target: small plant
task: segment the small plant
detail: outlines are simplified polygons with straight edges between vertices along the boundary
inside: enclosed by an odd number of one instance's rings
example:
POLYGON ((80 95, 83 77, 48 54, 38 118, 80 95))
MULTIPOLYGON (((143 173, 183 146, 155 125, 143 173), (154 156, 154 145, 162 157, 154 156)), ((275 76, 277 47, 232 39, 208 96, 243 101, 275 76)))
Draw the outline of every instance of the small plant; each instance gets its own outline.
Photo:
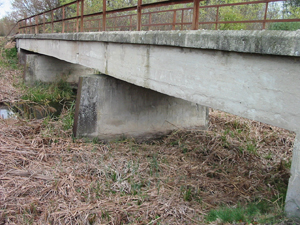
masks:
POLYGON ((192 201, 192 188, 189 186, 185 187, 187 188, 183 188, 183 197, 185 201, 192 201))
POLYGON ((158 174, 160 170, 159 164, 157 158, 157 157, 158 156, 154 155, 150 164, 150 175, 152 176, 154 172, 158 177, 158 174))
POLYGON ((110 220, 110 216, 108 211, 107 213, 106 209, 105 211, 102 211, 101 214, 102 219, 105 219, 110 220))
POLYGON ((143 185, 142 183, 133 183, 135 184, 131 184, 131 193, 134 195, 139 194, 141 191, 141 189, 143 185))
POLYGON ((255 145, 251 143, 247 143, 247 145, 246 150, 250 153, 254 154, 255 156, 257 153, 257 149, 255 145))
POLYGON ((269 155, 267 155, 263 158, 270 160, 268 159, 272 159, 272 155, 270 151, 268 154, 269 155))
POLYGON ((225 135, 223 135, 222 137, 221 135, 222 146, 225 148, 229 148, 229 144, 225 135))

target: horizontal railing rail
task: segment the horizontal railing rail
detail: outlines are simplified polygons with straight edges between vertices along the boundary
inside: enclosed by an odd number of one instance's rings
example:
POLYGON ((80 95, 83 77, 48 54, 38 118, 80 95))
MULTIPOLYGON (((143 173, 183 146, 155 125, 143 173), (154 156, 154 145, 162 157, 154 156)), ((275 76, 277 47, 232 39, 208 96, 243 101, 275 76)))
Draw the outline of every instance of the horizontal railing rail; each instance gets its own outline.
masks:
POLYGON ((269 10, 270 4, 278 4, 286 0, 268 0, 246 1, 231 3, 205 5, 205 1, 195 0, 173 0, 142 4, 142 0, 138 0, 137 5, 116 9, 107 10, 106 0, 102 1, 102 11, 96 12, 85 12, 85 0, 77 0, 55 8, 23 19, 18 21, 18 25, 19 33, 51 33, 60 32, 60 33, 71 32, 102 31, 121 30, 128 31, 139 30, 183 30, 190 29, 194 30, 201 29, 266 29, 267 24, 285 22, 300 22, 300 18, 280 18, 280 12, 269 10), (247 7, 245 8, 237 8, 239 7, 247 7))

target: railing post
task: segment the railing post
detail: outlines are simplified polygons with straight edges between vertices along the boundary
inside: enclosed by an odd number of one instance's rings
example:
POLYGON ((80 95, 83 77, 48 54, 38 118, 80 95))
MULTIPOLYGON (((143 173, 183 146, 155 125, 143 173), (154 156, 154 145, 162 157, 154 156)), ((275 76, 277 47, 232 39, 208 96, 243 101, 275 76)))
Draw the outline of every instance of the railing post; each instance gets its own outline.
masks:
POLYGON ((149 16, 149 20, 148 25, 149 23, 148 30, 151 30, 151 26, 150 25, 152 22, 152 13, 150 11, 149 16))
POLYGON ((77 14, 76 27, 76 32, 79 32, 79 4, 80 0, 77 0, 77 14))
POLYGON ((132 15, 130 15, 130 32, 132 29, 132 15))
POLYGON ((176 10, 174 10, 173 13, 173 19, 172 30, 175 30, 176 20, 176 10))
POLYGON ((182 8, 181 21, 181 30, 183 30, 184 14, 184 10, 182 8))
POLYGON ((269 2, 266 2, 265 12, 264 17, 264 21, 262 27, 263 31, 265 29, 266 21, 267 17, 268 5, 269 2))
POLYGON ((43 13, 43 33, 45 33, 45 13, 43 13))
POLYGON ((106 0, 103 0, 103 7, 102 22, 102 31, 106 31, 106 0))
POLYGON ((141 29, 141 16, 142 8, 141 10, 142 0, 138 0, 137 11, 137 31, 140 31, 141 29))
POLYGON ((199 26, 199 6, 200 0, 194 0, 193 15, 192 30, 198 30, 199 26))
POLYGON ((219 12, 219 7, 217 7, 216 18, 215 30, 219 29, 218 28, 218 24, 219 12))
POLYGON ((51 14, 51 20, 52 34, 54 31, 54 12, 52 9, 51 14))
POLYGON ((30 16, 30 28, 29 32, 31 35, 32 31, 32 19, 31 21, 32 18, 30 16))
POLYGON ((81 19, 80 28, 80 32, 83 32, 84 31, 83 27, 83 23, 84 17, 83 18, 84 10, 84 0, 81 0, 81 19))
POLYGON ((35 34, 38 34, 38 15, 36 15, 35 18, 35 34))
POLYGON ((65 16, 65 8, 63 5, 62 10, 63 11, 62 14, 63 14, 62 17, 62 33, 66 32, 65 31, 65 20, 64 22, 65 16))

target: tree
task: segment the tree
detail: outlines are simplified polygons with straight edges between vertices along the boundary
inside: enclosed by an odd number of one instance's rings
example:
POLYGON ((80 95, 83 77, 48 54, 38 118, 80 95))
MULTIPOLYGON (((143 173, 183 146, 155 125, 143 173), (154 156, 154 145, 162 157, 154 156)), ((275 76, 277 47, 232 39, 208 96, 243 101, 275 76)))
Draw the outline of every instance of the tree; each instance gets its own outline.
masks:
POLYGON ((52 9, 59 6, 60 4, 61 3, 57 0, 13 0, 12 4, 13 10, 17 15, 18 18, 20 19, 34 15, 42 12, 48 10, 52 9))

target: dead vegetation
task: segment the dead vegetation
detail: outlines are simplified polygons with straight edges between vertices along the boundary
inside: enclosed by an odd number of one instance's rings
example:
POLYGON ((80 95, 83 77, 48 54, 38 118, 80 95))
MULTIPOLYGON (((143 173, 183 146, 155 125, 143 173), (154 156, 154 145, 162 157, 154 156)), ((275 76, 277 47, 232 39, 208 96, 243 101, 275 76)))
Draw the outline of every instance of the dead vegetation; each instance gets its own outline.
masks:
POLYGON ((9 66, 10 62, 6 59, 5 54, 8 48, 9 49, 13 49, 15 46, 15 42, 8 42, 3 38, 0 37, 0 103, 7 102, 11 102, 17 99, 20 94, 20 90, 13 85, 17 83, 22 76, 22 71, 18 69, 13 69, 9 68, 9 66))
MULTIPOLYGON (((160 140, 149 143, 138 144, 133 140, 120 140, 106 144, 100 143, 96 140, 73 139, 70 130, 64 130, 64 118, 69 113, 65 110, 57 121, 47 118, 39 120, 25 120, 21 118, 4 120, 0 120, 0 224, 207 224, 205 217, 210 210, 222 205, 234 206, 263 200, 269 202, 272 208, 265 217, 275 216, 282 211, 282 205, 289 176, 289 165, 291 157, 294 136, 291 132, 217 111, 210 111, 210 125, 208 131, 176 131, 160 140)), ((7 86, 7 95, 3 92, 1 83, 0 101, 7 101, 10 96, 17 96, 18 91, 7 86)), ((7 76, 10 82, 14 77, 5 73, 1 77, 7 76)), ((258 224, 259 217, 253 223, 258 224)))
POLYGON ((101 224, 156 224, 189 224, 204 223, 204 217, 210 209, 222 205, 234 205, 264 199, 278 204, 278 211, 283 198, 279 189, 286 187, 290 173, 286 166, 291 156, 294 135, 287 131, 219 112, 212 112, 209 131, 177 131, 157 142, 138 144, 131 140, 118 141, 107 144, 72 139, 69 133, 63 132, 59 121, 50 121, 46 123, 42 120, 25 121, 20 119, 16 120, 1 120, 0 137, 0 179, 1 223, 6 224, 101 224))

